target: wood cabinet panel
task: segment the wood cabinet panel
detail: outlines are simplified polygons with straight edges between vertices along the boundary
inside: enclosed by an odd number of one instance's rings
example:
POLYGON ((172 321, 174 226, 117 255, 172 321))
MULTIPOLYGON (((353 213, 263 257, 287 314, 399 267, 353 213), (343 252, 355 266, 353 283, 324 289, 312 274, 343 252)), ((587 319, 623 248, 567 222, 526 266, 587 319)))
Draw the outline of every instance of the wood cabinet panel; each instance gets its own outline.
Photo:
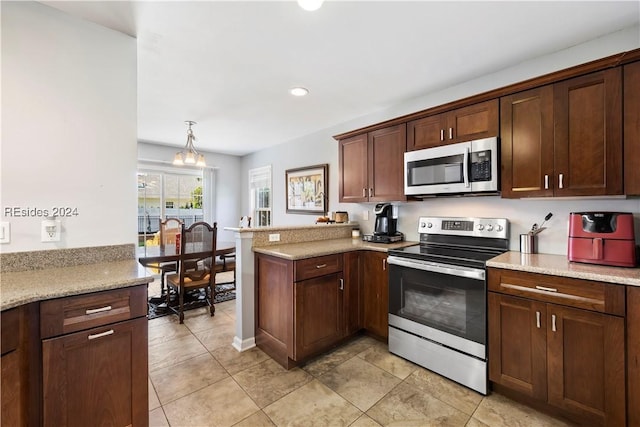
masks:
POLYGON ((368 201, 368 141, 367 134, 363 134, 339 141, 339 198, 340 202, 364 202, 368 201))
POLYGON ((594 425, 619 426, 625 425, 625 393, 624 318, 553 305, 549 305, 547 324, 547 338, 549 403, 572 413, 594 425))
POLYGON ((489 352, 489 377, 491 381, 504 385, 523 394, 537 399, 546 400, 547 396, 547 385, 546 322, 546 309, 545 304, 530 300, 497 294, 490 291, 488 298, 489 352))
POLYGON ((343 272, 344 280, 344 293, 343 308, 344 315, 345 337, 354 334, 363 328, 363 319, 364 319, 362 291, 363 287, 363 283, 360 279, 360 269, 361 257, 358 251, 344 253, 344 268, 343 272))
POLYGON ((387 254, 379 252, 367 251, 362 254, 363 258, 361 275, 363 283, 364 325, 365 329, 381 338, 388 339, 388 289, 387 254))
POLYGON ((342 311, 343 307, 342 302, 343 296, 341 283, 342 279, 342 273, 336 273, 306 280, 295 283, 295 324, 294 333, 295 347, 294 360, 301 360, 309 356, 329 348, 343 337, 342 311))
POLYGON ((381 129, 368 134, 369 190, 369 202, 375 202, 405 200, 404 189, 404 153, 406 149, 406 126, 403 124, 388 128, 381 129))
POLYGON ((619 67, 554 84, 554 113, 555 133, 554 138, 555 170, 557 182, 555 189, 555 196, 613 195, 622 193, 622 86, 621 71, 619 67))
POLYGON ((501 98, 501 120, 501 189, 503 198, 536 197, 553 196, 553 188, 550 180, 553 176, 554 167, 553 162, 553 86, 549 85, 501 98))
POLYGON ((628 195, 640 195, 640 167, 638 166, 640 157, 640 62, 635 62, 624 66, 623 72, 624 74, 623 78, 624 128, 624 193, 628 195))
POLYGON ((488 101, 457 109, 450 112, 447 117, 449 130, 447 132, 450 140, 456 142, 460 142, 493 137, 498 135, 499 125, 499 103, 498 99, 488 101))
POLYGON ((95 425, 144 426, 148 424, 147 318, 143 317, 132 320, 45 340, 42 344, 43 370, 43 413, 45 426, 78 426, 95 425))
POLYGON ((435 147, 446 144, 445 135, 445 129, 447 125, 446 113, 429 116, 409 122, 407 125, 407 151, 412 151, 427 148, 435 147))
POLYGON ((330 255, 299 260, 294 263, 295 273, 294 272, 295 281, 300 281, 333 273, 339 272, 343 270, 343 258, 342 254, 333 254, 335 255, 330 255))
POLYGON ((640 426, 640 287, 627 286, 627 315, 626 319, 627 335, 626 339, 627 347, 627 378, 628 398, 627 405, 629 426, 640 426))

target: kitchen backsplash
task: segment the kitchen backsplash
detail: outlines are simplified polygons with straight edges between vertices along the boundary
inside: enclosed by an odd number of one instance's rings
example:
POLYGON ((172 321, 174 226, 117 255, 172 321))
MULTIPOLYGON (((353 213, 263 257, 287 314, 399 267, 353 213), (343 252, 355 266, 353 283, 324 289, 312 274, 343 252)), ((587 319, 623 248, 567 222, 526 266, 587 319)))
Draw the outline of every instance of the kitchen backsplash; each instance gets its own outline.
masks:
MULTIPOLYGON (((538 252, 543 253, 567 255, 567 245, 569 213, 585 211, 611 211, 630 212, 634 214, 635 232, 636 240, 640 245, 640 198, 621 199, 617 198, 583 199, 503 199, 498 196, 479 196, 475 197, 441 197, 412 202, 396 202, 398 209, 398 230, 404 233, 406 240, 418 240, 417 221, 420 216, 487 217, 507 218, 510 222, 510 250, 519 250, 519 234, 528 232, 534 223, 540 224, 548 213, 552 212, 553 216, 545 225, 546 229, 538 235, 538 252)), ((374 204, 340 204, 339 209, 348 211, 350 218, 358 222, 364 233, 372 233, 376 216, 373 213, 374 204), (369 220, 362 219, 364 210, 368 211, 369 220)))

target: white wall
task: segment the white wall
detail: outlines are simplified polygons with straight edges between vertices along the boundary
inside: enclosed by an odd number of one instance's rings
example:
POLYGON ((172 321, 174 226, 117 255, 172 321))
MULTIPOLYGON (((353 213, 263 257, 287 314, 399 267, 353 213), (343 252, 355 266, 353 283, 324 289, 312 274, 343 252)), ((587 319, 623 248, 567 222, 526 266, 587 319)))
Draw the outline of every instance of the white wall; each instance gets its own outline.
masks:
POLYGON ((35 2, 2 2, 2 99, 1 194, 2 220, 11 222, 11 243, 1 245, 0 251, 7 252, 136 243, 136 132, 136 40, 128 36, 67 15, 54 9, 35 2), (62 219, 63 230, 62 239, 59 243, 40 243, 40 223, 43 217, 9 217, 4 210, 9 207, 34 208, 51 211, 56 205, 77 208, 78 215, 62 219))
MULTIPOLYGON (((315 221, 315 216, 285 214, 284 173, 285 169, 323 163, 329 163, 329 211, 344 210, 349 212, 351 219, 359 222, 364 233, 373 230, 373 204, 338 204, 338 145, 332 136, 483 92, 625 51, 640 48, 640 26, 631 28, 526 62, 490 75, 480 77, 440 91, 412 99, 379 112, 343 123, 314 134, 245 156, 242 166, 242 194, 246 194, 247 183, 246 170, 272 163, 274 204, 273 225, 291 225, 310 224, 315 221), (365 210, 369 213, 369 221, 363 221, 362 215, 365 210)), ((447 198, 430 199, 422 202, 401 203, 399 209, 399 229, 406 234, 408 240, 417 240, 417 217, 429 215, 507 217, 511 222, 511 249, 518 250, 518 234, 527 231, 536 221, 539 225, 548 212, 554 212, 554 218, 548 223, 549 228, 539 235, 540 253, 566 254, 566 246, 568 213, 574 211, 601 210, 634 212, 636 219, 636 238, 640 240, 640 199, 622 200, 566 200, 554 199, 550 201, 530 200, 508 200, 495 196, 485 197, 447 198)), ((243 195, 242 210, 248 212, 248 197, 243 195)))
MULTIPOLYGON (((223 227, 237 227, 240 219, 241 187, 240 179, 241 171, 241 158, 236 156, 200 151, 205 156, 206 164, 210 167, 214 167, 215 179, 214 198, 214 212, 212 212, 212 221, 218 222, 218 241, 234 241, 234 234, 230 231, 225 231, 223 227)), ((173 159, 176 152, 182 149, 146 142, 139 142, 137 159, 142 160, 151 160, 159 162, 170 162, 164 167, 171 167, 170 163, 173 159)))

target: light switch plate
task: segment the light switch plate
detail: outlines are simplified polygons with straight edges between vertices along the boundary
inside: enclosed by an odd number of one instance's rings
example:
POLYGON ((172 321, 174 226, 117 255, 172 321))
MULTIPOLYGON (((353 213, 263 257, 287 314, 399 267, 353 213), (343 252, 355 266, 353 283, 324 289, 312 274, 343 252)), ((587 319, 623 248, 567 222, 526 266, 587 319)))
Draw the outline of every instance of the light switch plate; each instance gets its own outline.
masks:
POLYGON ((2 221, 4 222, 0 222, 0 243, 10 243, 10 223, 8 222, 2 221))

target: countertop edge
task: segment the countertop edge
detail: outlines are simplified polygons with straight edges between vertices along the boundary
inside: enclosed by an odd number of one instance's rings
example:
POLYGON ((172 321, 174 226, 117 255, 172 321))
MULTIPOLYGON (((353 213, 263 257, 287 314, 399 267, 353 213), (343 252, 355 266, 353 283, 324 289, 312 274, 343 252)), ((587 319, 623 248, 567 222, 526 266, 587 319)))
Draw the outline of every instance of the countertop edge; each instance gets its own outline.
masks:
POLYGON ((315 241, 306 243, 297 243, 266 246, 257 246, 252 248, 253 252, 293 261, 315 257, 363 250, 367 250, 387 253, 391 249, 395 249, 419 244, 420 242, 406 241, 389 244, 364 242, 360 240, 355 241, 349 237, 344 239, 339 239, 315 241))

